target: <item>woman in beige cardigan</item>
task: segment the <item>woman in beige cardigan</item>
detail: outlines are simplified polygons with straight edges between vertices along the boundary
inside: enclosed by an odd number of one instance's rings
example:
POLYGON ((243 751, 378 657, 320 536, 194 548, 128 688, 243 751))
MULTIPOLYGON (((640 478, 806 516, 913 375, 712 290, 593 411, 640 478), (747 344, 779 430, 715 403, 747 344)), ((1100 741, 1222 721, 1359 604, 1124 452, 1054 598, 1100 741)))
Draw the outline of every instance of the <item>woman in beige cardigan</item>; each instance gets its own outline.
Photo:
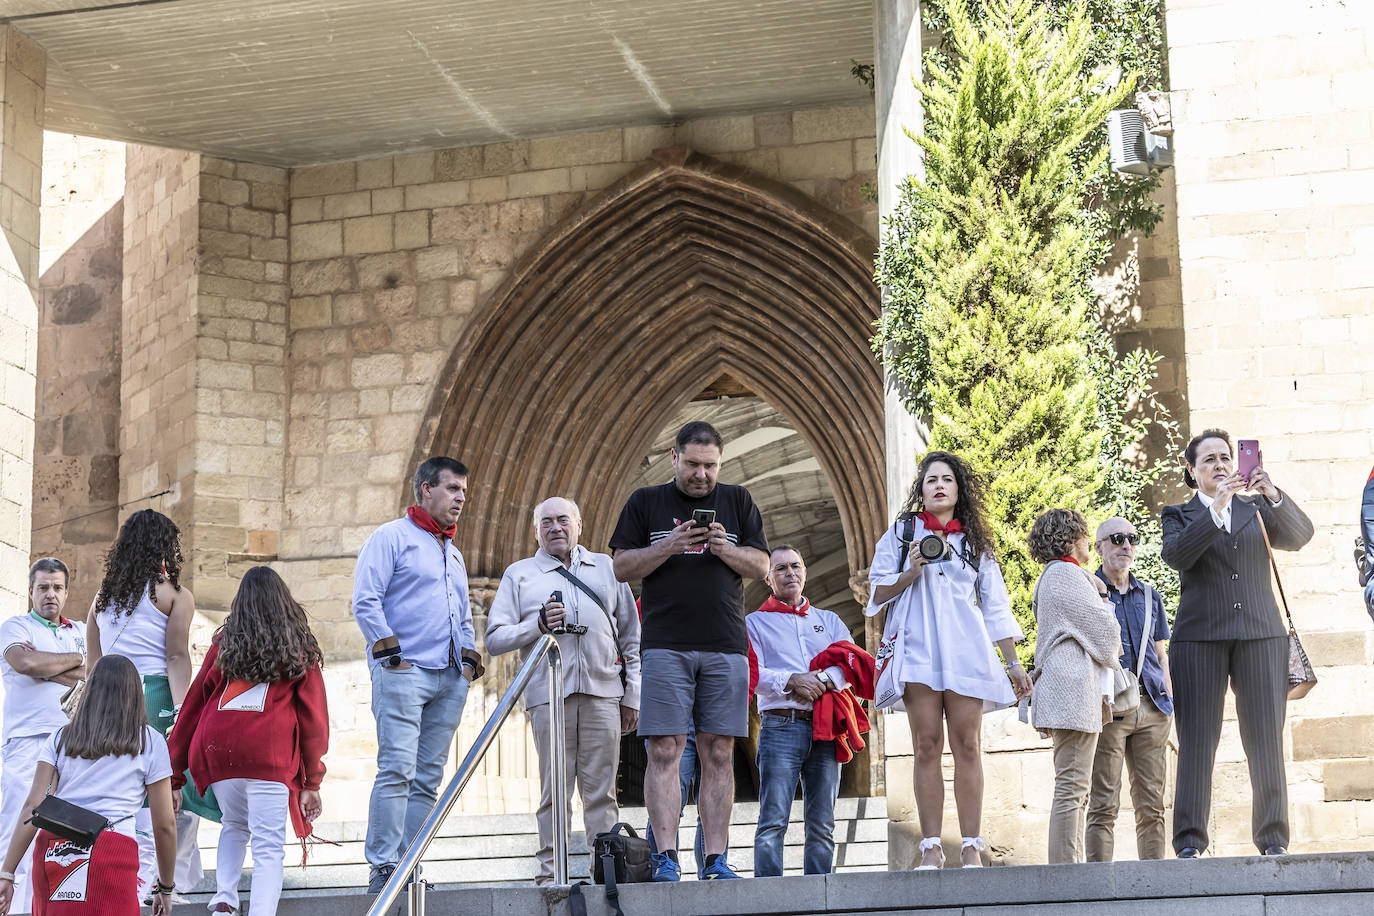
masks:
POLYGON ((1104 716, 1104 699, 1110 701, 1112 669, 1119 669, 1120 628, 1110 605, 1105 603, 1105 584, 1081 567, 1090 561, 1090 536, 1086 519, 1077 511, 1052 508, 1037 518, 1028 537, 1031 556, 1046 566, 1036 586, 1035 608, 1037 628, 1036 677, 1032 697, 1032 725, 1053 740, 1056 777, 1049 827, 1049 863, 1084 862, 1084 822, 1094 755, 1104 716))

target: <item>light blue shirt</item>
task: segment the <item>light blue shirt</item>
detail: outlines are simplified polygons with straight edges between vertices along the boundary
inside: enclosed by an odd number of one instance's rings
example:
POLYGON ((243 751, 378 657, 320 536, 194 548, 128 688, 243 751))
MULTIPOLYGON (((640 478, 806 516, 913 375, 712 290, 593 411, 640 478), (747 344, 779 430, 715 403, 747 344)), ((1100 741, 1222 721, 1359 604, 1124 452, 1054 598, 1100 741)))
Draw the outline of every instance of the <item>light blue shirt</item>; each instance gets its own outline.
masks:
POLYGON ((405 660, 424 669, 444 669, 452 659, 460 659, 462 648, 475 649, 475 636, 469 604, 466 570, 460 553, 450 540, 442 541, 404 517, 380 526, 361 547, 355 572, 352 612, 365 638, 369 665, 380 664, 371 656, 371 647, 377 640, 396 635, 405 660))

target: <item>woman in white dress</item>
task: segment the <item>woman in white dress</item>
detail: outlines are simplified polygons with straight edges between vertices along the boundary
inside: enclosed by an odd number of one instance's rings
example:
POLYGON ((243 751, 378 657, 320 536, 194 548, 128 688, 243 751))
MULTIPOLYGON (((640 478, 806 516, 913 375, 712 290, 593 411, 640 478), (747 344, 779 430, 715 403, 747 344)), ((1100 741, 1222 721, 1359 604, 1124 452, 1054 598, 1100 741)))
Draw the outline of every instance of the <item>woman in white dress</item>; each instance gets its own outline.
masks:
POLYGON ((983 510, 980 481, 962 457, 934 450, 923 458, 909 497, 895 525, 879 540, 869 574, 871 591, 866 614, 873 616, 888 606, 883 639, 879 649, 876 706, 906 710, 915 752, 914 787, 922 838, 920 869, 941 867, 945 861, 941 838, 945 786, 941 764, 946 727, 954 764, 954 793, 962 836, 960 865, 980 866, 986 845, 981 835, 983 776, 981 757, 981 719, 983 712, 1012 705, 1031 690, 1031 681, 1017 659, 1015 644, 1024 634, 1014 618, 983 510))

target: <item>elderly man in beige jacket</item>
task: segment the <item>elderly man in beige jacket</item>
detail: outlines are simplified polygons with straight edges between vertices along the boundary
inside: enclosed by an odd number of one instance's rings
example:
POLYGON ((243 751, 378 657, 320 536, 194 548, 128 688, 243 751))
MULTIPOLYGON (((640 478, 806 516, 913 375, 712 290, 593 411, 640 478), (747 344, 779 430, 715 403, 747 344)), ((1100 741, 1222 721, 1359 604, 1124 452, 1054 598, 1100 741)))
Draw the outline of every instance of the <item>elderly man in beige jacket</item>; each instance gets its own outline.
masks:
MULTIPOLYGON (((554 633, 561 650, 564 668, 566 777, 568 787, 576 784, 584 805, 584 825, 588 841, 618 821, 616 786, 621 734, 636 729, 640 694, 640 624, 630 586, 616 581, 610 555, 591 552, 577 543, 583 526, 578 506, 569 499, 552 496, 534 510, 534 528, 539 547, 533 556, 508 566, 489 612, 485 646, 492 656, 520 649, 522 658, 542 634, 554 633)), ((544 886, 554 881, 549 686, 547 669, 541 668, 530 682, 524 697, 540 761, 541 798, 537 813, 540 842, 536 883, 544 886)))

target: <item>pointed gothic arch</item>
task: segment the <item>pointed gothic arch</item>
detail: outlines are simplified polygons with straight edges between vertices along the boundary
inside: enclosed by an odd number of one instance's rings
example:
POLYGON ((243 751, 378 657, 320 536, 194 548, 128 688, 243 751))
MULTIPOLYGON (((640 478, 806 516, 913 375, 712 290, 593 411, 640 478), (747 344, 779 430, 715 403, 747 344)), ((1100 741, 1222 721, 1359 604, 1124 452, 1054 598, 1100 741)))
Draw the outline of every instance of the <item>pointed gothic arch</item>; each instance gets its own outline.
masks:
POLYGON ((516 267, 473 319, 439 378, 413 457, 449 452, 472 466, 474 496, 465 515, 463 545, 471 576, 497 579, 508 562, 528 554, 533 544, 529 518, 535 500, 554 493, 575 497, 583 510, 586 544, 603 550, 627 493, 623 490, 655 436, 674 413, 724 372, 741 381, 795 425, 831 481, 844 531, 850 570, 865 567, 885 522, 882 378, 867 343, 880 301, 870 275, 875 242, 851 223, 791 188, 703 156, 676 149, 628 176, 564 220, 516 267))

